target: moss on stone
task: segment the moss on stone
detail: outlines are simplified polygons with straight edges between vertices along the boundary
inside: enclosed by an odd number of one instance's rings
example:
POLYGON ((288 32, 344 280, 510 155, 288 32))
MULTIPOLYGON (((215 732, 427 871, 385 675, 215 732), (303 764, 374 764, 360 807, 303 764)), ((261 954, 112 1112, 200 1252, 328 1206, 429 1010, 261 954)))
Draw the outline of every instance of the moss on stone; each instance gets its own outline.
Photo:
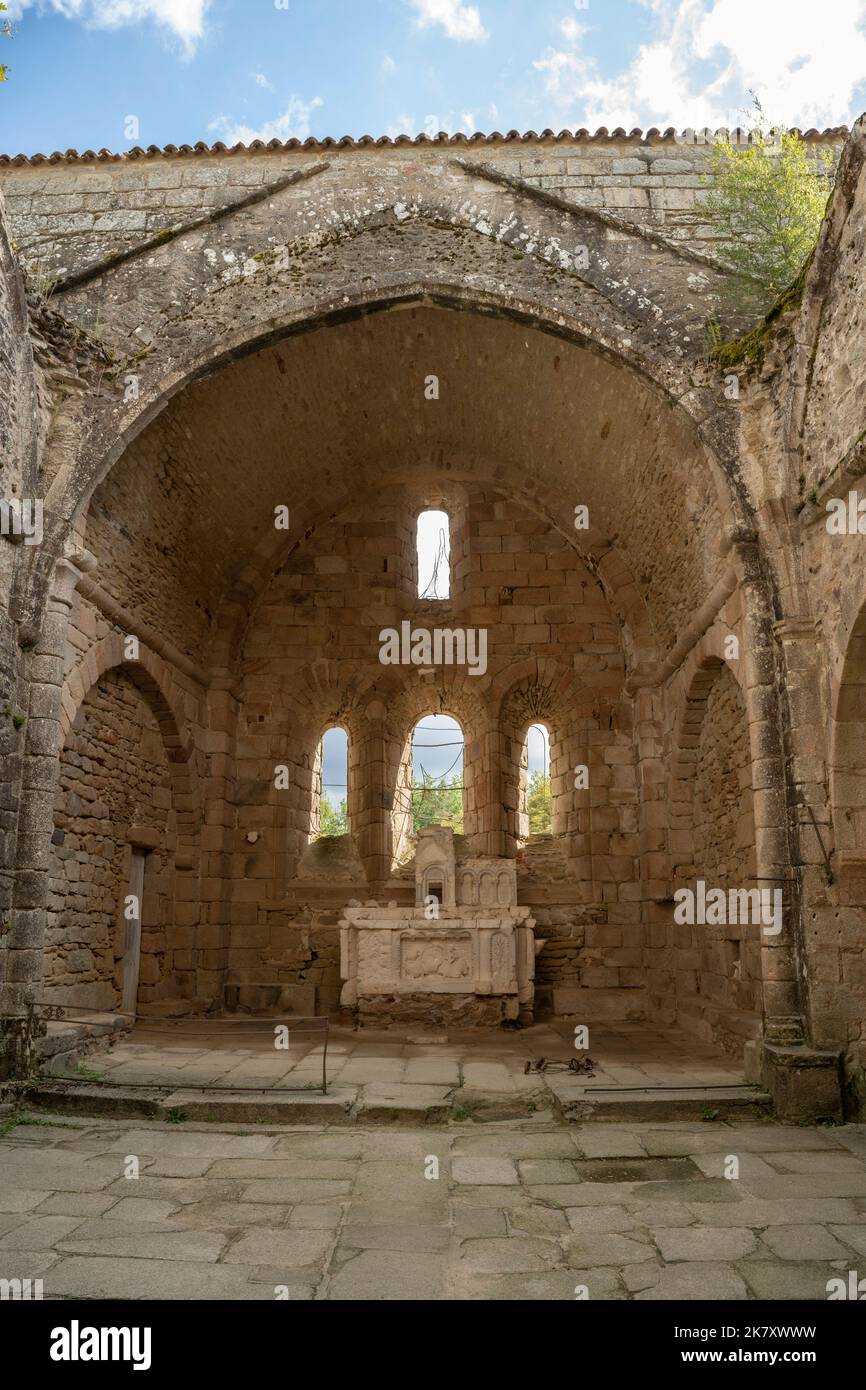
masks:
POLYGON ((813 259, 810 255, 794 282, 777 299, 757 326, 742 337, 714 347, 711 352, 711 359, 723 369, 750 364, 760 366, 768 343, 782 317, 800 306, 808 273, 813 259))

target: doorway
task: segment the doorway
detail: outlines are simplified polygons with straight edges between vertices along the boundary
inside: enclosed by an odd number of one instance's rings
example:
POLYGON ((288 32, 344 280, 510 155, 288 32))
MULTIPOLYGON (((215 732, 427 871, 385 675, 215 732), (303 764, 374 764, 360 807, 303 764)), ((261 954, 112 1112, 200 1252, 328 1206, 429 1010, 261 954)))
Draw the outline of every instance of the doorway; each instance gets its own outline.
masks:
POLYGON ((132 845, 129 871, 128 892, 124 899, 123 922, 122 989, 121 1011, 134 1015, 136 1011, 139 979, 141 947, 141 928, 146 850, 132 845))

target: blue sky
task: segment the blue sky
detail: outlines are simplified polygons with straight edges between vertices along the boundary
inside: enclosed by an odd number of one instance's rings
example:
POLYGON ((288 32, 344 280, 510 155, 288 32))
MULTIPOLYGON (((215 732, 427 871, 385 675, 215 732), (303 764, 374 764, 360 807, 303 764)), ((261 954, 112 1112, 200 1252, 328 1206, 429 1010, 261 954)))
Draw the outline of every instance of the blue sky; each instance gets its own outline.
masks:
POLYGON ((616 126, 714 126, 737 123, 756 90, 772 120, 806 127, 850 123, 866 106, 866 0, 722 0, 394 0, 183 0, 8 0, 15 31, 13 41, 2 41, 2 60, 10 66, 9 81, 0 87, 0 148, 10 153, 223 140, 436 131, 616 126), (138 119, 138 137, 126 134, 130 115, 138 119))

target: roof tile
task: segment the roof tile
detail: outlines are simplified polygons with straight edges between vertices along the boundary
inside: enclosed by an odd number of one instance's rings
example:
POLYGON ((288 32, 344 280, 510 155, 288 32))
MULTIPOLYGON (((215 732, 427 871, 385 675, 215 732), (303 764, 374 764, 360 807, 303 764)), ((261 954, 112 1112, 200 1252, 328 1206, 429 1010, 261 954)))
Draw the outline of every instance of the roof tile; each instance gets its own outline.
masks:
MULTIPOLYGON (((0 167, 61 163, 124 162, 135 160, 271 152, 275 153, 300 149, 312 151, 330 149, 442 144, 566 143, 584 142, 705 143, 713 136, 746 135, 744 130, 729 131, 726 127, 713 132, 707 128, 697 132, 690 127, 678 133, 672 126, 661 132, 655 126, 646 130, 600 127, 593 134, 584 128, 555 132, 548 127, 539 134, 531 130, 522 133, 518 131, 464 134, 440 131, 434 137, 422 132, 413 137, 404 134, 375 138, 367 134, 355 139, 349 136, 297 139, 263 141, 254 139, 249 145, 239 143, 229 148, 222 142, 158 146, 150 145, 146 150, 136 146, 122 153, 102 149, 98 151, 69 149, 64 152, 0 155, 0 167)), ((845 125, 820 131, 814 128, 802 131, 793 126, 792 132, 809 141, 843 141, 851 132, 845 125)))

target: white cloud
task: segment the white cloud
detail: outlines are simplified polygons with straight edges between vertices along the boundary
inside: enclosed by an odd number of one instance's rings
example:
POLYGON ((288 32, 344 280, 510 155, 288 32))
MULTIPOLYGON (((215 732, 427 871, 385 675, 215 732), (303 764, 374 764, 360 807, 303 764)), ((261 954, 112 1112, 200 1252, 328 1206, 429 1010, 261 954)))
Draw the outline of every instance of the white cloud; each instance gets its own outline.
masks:
POLYGON ((255 128, 240 123, 230 116, 219 116, 209 123, 208 130, 217 134, 228 146, 239 143, 248 144, 257 139, 266 142, 276 139, 283 141, 293 138, 306 139, 310 134, 310 118, 312 111, 324 104, 319 96, 308 102, 292 95, 284 112, 275 119, 255 128))
POLYGON ((746 124, 751 90, 758 95, 770 120, 807 128, 849 123, 860 114, 854 93, 866 79, 866 0, 826 0, 819 11, 811 0, 674 0, 636 0, 650 15, 655 32, 620 70, 606 77, 584 44, 589 31, 568 18, 561 25, 567 47, 550 49, 533 64, 543 79, 546 103, 569 126, 713 127, 746 124))
POLYGON ((402 113, 397 116, 396 120, 387 127, 386 133, 391 139, 395 139, 398 135, 406 135, 413 136, 417 133, 417 129, 414 116, 402 113))
POLYGON ((560 28, 562 33, 567 42, 575 44, 585 30, 572 16, 567 16, 561 21, 560 28))
POLYGON ((483 41, 489 36, 482 23, 480 13, 476 6, 464 4, 462 0, 412 0, 413 5, 418 14, 417 22, 420 28, 438 24, 442 26, 447 36, 458 41, 483 41))
POLYGON ((382 60, 380 67, 380 72, 383 77, 391 76, 397 69, 397 65, 395 61, 390 55, 386 54, 382 60))
POLYGON ((387 129, 386 134, 393 139, 400 135, 408 135, 414 138, 417 134, 424 133, 432 140, 441 132, 448 134, 463 133, 471 136, 477 129, 473 114, 468 112, 459 113, 449 113, 445 115, 429 114, 419 124, 414 115, 401 114, 387 129))
POLYGON ((263 73, 255 72, 250 74, 256 85, 270 92, 275 91, 274 84, 269 81, 263 73))
POLYGON ((114 29, 150 20, 167 30, 182 43, 186 54, 190 57, 204 33, 204 22, 211 0, 8 0, 11 18, 18 18, 36 2, 40 10, 48 9, 70 20, 77 20, 90 27, 114 29))

